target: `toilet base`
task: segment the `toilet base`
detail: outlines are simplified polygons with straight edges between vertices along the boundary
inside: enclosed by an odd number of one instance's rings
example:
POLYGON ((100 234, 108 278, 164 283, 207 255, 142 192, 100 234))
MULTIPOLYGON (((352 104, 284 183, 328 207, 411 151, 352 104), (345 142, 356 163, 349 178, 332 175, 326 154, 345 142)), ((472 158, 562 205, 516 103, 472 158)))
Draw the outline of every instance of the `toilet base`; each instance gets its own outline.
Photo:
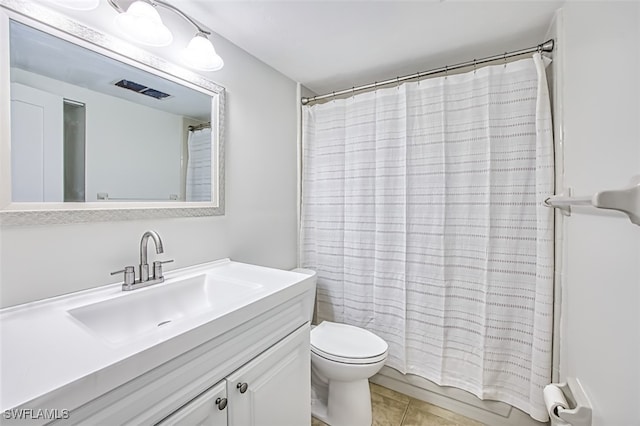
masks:
POLYGON ((327 408, 326 403, 320 400, 312 400, 311 405, 311 415, 315 418, 329 425, 330 425, 329 421, 327 417, 327 408))
POLYGON ((329 385, 328 400, 325 405, 321 399, 314 400, 312 404, 311 411, 313 416, 331 426, 371 426, 372 420, 371 398, 368 379, 364 379, 353 381, 345 382, 330 380, 329 385))

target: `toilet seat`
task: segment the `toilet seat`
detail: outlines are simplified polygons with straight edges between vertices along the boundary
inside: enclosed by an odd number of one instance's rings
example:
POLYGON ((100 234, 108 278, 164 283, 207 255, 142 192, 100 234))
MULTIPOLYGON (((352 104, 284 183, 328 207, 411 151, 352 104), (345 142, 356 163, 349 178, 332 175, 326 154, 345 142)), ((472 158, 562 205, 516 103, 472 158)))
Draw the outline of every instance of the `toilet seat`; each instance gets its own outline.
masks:
POLYGON ((369 364, 381 361, 387 357, 388 345, 385 341, 375 334, 361 328, 349 325, 325 321, 311 330, 311 351, 317 355, 329 360, 346 364, 369 364))

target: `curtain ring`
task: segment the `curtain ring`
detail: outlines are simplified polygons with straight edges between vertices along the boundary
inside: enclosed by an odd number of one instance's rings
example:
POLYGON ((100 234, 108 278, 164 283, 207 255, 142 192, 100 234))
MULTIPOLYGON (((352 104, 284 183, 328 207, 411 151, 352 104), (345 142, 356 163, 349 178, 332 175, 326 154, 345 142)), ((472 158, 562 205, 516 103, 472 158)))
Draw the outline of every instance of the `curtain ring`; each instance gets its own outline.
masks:
POLYGON ((396 82, 397 88, 399 91, 399 84, 400 84, 399 80, 399 76, 396 77, 396 82))
POLYGON ((445 66, 445 78, 449 77, 448 76, 448 66, 445 66))
POLYGON ((504 63, 504 67, 506 67, 507 63, 507 52, 505 52, 503 58, 504 63))
POLYGON ((475 58, 474 57, 473 62, 474 74, 476 73, 477 67, 477 63, 475 58))
POLYGON ((542 54, 542 45, 538 45, 537 48, 537 53, 542 54))

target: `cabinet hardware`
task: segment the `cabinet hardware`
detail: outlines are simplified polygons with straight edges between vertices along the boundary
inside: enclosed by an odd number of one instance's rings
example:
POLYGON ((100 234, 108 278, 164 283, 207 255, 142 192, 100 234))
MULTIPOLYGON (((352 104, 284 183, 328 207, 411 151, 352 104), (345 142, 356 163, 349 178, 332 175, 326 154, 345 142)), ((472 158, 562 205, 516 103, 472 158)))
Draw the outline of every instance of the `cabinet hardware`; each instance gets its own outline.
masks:
POLYGON ((245 382, 243 383, 238 383, 237 385, 237 389, 241 392, 239 393, 244 393, 246 392, 248 388, 248 384, 245 382))
POLYGON ((220 397, 216 399, 215 403, 218 407, 219 410, 223 410, 226 408, 227 404, 227 398, 220 398, 220 397))

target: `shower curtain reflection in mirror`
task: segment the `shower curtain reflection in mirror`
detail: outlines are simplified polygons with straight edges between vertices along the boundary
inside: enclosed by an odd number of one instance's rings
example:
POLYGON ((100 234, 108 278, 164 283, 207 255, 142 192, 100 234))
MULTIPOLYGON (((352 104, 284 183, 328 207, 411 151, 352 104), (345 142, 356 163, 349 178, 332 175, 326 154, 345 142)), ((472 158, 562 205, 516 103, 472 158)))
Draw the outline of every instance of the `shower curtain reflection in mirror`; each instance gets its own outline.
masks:
POLYGON ((196 128, 189 131, 188 142, 188 155, 186 179, 186 202, 203 201, 210 201, 212 192, 211 181, 211 167, 212 157, 211 128, 210 127, 196 128))

